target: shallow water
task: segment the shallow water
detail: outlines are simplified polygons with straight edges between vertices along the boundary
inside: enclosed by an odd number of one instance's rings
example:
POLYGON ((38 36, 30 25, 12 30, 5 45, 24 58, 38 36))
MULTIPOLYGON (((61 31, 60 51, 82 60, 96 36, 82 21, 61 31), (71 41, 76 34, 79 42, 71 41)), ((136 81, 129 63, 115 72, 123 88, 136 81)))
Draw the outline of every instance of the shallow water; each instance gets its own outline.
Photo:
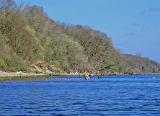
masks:
POLYGON ((0 82, 0 115, 41 115, 66 116, 66 115, 70 116, 74 115, 85 116, 142 116, 155 116, 160 115, 160 75, 137 75, 133 76, 112 76, 109 78, 100 78, 102 79, 93 78, 87 82, 83 78, 77 77, 53 78, 52 77, 48 80, 30 81, 10 81, 0 82))

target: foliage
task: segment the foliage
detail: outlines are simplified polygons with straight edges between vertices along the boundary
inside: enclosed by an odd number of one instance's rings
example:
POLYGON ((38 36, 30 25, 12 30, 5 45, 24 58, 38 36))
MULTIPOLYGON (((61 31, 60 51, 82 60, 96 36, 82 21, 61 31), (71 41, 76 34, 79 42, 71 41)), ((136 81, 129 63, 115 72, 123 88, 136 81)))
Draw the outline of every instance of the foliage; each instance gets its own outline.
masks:
POLYGON ((137 56, 126 54, 121 54, 121 61, 122 59, 121 64, 121 71, 126 72, 133 73, 131 72, 138 73, 155 73, 160 71, 160 64, 157 63, 153 61, 148 59, 149 58, 143 58, 139 56, 137 56))
POLYGON ((11 50, 10 49, 8 46, 5 46, 1 45, 0 48, 1 49, 0 54, 1 58, 0 56, 0 69, 6 71, 21 71, 19 70, 25 71, 27 67, 27 62, 25 62, 22 58, 18 56, 11 50))

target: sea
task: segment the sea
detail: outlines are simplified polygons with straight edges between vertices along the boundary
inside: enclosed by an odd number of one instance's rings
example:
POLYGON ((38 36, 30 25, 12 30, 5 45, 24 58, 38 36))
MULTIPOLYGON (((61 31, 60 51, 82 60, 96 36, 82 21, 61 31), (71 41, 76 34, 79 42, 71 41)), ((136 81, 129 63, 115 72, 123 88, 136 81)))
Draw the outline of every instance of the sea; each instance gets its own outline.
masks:
POLYGON ((46 80, 30 80, 22 81, 18 80, 12 81, 0 81, 0 115, 9 116, 14 115, 19 116, 82 116, 160 116, 160 74, 147 74, 145 75, 130 75, 108 76, 102 76, 98 79, 97 76, 92 76, 90 80, 86 80, 81 76, 58 76, 50 77, 46 80))

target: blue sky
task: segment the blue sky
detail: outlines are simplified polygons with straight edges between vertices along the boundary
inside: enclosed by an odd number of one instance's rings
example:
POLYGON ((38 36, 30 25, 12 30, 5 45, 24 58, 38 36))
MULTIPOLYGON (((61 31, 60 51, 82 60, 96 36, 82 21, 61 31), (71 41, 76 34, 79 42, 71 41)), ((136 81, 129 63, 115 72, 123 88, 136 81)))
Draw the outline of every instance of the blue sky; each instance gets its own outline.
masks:
POLYGON ((140 54, 145 57, 149 57, 149 58, 160 62, 160 5, 160 0, 16 0, 19 1, 23 1, 23 2, 31 5, 34 4, 39 5, 43 7, 48 16, 56 21, 62 22, 68 24, 76 24, 87 25, 94 29, 99 30, 105 32, 108 36, 112 38, 113 44, 116 48, 121 50, 121 52, 125 53, 136 54, 140 54))

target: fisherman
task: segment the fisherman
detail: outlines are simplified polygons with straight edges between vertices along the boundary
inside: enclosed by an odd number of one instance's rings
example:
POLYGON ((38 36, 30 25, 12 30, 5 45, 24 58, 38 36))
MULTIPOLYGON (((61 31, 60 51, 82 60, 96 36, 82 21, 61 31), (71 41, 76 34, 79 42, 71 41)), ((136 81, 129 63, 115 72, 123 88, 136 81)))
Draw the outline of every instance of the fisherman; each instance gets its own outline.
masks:
POLYGON ((84 71, 83 75, 85 79, 85 80, 89 80, 91 76, 89 73, 85 72, 84 71))

